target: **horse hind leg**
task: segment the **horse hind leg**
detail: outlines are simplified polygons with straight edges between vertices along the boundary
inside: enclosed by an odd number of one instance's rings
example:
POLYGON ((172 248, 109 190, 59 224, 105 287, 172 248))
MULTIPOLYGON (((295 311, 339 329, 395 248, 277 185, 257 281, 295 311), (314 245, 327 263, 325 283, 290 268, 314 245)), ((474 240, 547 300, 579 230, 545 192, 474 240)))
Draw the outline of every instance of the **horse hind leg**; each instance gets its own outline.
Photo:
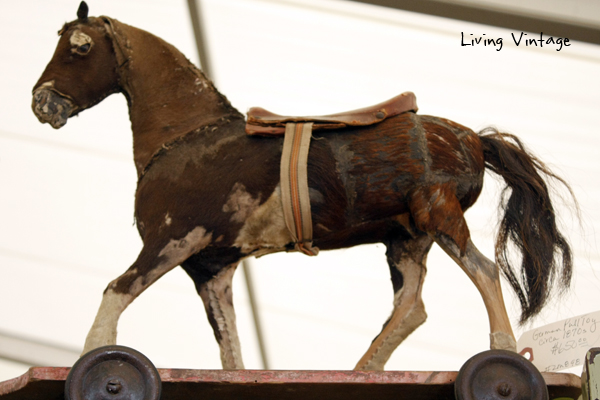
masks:
POLYGON ((502 349, 516 351, 516 343, 505 307, 500 284, 499 273, 497 266, 490 260, 483 255, 479 251, 469 239, 467 243, 467 247, 464 255, 461 255, 459 249, 453 241, 447 237, 441 235, 436 241, 444 251, 448 254, 459 264, 476 286, 482 297, 488 314, 490 326, 490 349, 502 349))
POLYGON ((387 243, 387 256, 394 287, 394 307, 391 315, 385 324, 380 334, 376 337, 367 351, 356 365, 355 370, 382 370, 391 355, 401 342, 405 340, 409 335, 425 321, 427 317, 421 297, 421 291, 426 272, 425 262, 427 254, 432 244, 432 240, 427 235, 414 239, 398 239, 387 243))
POLYGON ((433 239, 461 268, 476 286, 483 300, 488 315, 490 328, 490 348, 495 349, 503 349, 516 351, 516 343, 512 329, 506 310, 501 289, 499 271, 496 264, 481 254, 472 242, 464 217, 463 212, 452 185, 446 184, 427 188, 422 188, 412 196, 410 207, 417 228, 428 233, 433 239))

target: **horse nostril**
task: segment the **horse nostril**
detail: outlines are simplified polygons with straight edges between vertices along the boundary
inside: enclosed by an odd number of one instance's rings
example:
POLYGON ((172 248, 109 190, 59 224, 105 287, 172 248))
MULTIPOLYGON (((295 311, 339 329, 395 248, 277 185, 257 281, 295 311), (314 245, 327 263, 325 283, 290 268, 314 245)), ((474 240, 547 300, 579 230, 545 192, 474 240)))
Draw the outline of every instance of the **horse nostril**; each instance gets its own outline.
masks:
POLYGON ((48 91, 42 90, 37 90, 33 95, 32 108, 34 112, 38 117, 42 114, 48 114, 47 104, 49 95, 48 96, 48 91))
POLYGON ((53 128, 57 129, 65 125, 74 108, 73 103, 68 98, 63 97, 51 90, 40 88, 33 93, 32 108, 33 111, 41 123, 49 123, 53 128))

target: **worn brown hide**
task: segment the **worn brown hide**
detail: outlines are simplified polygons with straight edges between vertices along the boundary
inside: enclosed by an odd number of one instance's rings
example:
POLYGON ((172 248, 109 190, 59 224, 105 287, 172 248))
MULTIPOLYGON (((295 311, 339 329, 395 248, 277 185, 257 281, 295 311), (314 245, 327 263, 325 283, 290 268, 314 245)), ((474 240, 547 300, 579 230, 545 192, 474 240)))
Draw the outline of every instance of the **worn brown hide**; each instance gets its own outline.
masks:
MULTIPOLYGON (((86 13, 63 27, 55 54, 34 89, 33 110, 43 123, 56 121, 56 105, 71 104, 70 117, 95 104, 111 93, 120 92, 127 97, 134 140, 134 159, 139 178, 134 212, 144 245, 139 257, 127 271, 108 285, 95 321, 88 336, 85 350, 116 342, 116 329, 120 313, 142 292, 168 271, 180 264, 195 282, 220 347, 224 368, 243 368, 231 296, 231 278, 237 264, 246 257, 294 249, 282 217, 278 170, 283 139, 246 136, 244 118, 215 88, 213 84, 174 47, 150 34, 107 17, 88 18, 86 13)), ((314 245, 323 251, 382 241, 387 247, 395 295, 392 315, 355 368, 381 370, 394 349, 427 318, 420 295, 426 269, 424 260, 434 241, 469 275, 481 294, 489 315, 491 347, 515 350, 515 342, 500 290, 500 270, 521 299, 524 320, 538 313, 550 293, 554 276, 566 287, 571 271, 570 249, 554 223, 554 213, 541 174, 554 175, 528 153, 516 137, 492 131, 478 134, 447 119, 406 112, 365 127, 345 127, 325 133, 315 132, 308 163, 308 181, 313 219, 314 245), (505 204, 505 214, 497 249, 501 252, 510 238, 522 254, 522 267, 517 271, 501 256, 498 266, 478 252, 472 242, 463 214, 478 198, 486 166, 501 176, 515 193, 505 204)))

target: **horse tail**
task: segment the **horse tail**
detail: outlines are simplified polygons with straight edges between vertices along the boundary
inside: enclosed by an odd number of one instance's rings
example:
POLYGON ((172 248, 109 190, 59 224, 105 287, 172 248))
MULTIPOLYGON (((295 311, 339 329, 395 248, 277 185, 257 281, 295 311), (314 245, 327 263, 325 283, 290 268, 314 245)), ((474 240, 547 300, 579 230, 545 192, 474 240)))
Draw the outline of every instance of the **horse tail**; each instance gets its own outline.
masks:
POLYGON ((495 255, 497 264, 515 292, 521 304, 521 324, 538 314, 551 296, 555 281, 558 280, 557 288, 561 294, 569 288, 572 275, 572 252, 569 244, 557 227, 554 210, 550 200, 548 187, 542 176, 555 179, 566 187, 574 198, 572 190, 566 182, 548 169, 545 164, 530 153, 518 138, 513 135, 499 132, 491 127, 478 133, 482 143, 486 168, 501 176, 506 182, 500 207, 504 213, 495 245, 495 255), (509 264, 509 241, 520 256, 521 268, 518 272, 509 264))

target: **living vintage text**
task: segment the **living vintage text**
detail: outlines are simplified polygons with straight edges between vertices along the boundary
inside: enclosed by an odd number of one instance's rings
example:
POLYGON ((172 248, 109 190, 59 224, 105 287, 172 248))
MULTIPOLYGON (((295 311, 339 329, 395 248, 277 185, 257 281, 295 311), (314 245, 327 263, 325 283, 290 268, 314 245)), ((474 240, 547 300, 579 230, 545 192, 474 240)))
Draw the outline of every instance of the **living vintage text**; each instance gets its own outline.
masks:
MULTIPOLYGON (((539 38, 531 38, 527 33, 521 32, 517 34, 511 32, 511 37, 516 46, 533 47, 552 47, 557 51, 561 51, 565 47, 572 46, 568 38, 555 37, 551 36, 544 37, 543 33, 539 33, 539 38)), ((503 46, 503 37, 494 38, 490 38, 483 34, 477 37, 472 34, 466 34, 461 31, 461 46, 485 46, 494 47, 496 51, 500 51, 503 46)))

